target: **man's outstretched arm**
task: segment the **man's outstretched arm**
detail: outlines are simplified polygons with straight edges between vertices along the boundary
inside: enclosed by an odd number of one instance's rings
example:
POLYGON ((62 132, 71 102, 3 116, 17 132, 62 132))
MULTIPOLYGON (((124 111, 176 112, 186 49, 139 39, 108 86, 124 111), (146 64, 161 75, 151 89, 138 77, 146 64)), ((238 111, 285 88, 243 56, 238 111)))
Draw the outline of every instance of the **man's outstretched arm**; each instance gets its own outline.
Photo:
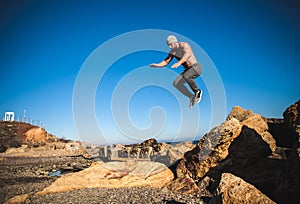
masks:
POLYGON ((166 59, 165 58, 162 62, 158 63, 153 63, 149 65, 152 67, 156 67, 160 68, 164 67, 170 63, 173 58, 174 57, 170 54, 169 54, 166 59))

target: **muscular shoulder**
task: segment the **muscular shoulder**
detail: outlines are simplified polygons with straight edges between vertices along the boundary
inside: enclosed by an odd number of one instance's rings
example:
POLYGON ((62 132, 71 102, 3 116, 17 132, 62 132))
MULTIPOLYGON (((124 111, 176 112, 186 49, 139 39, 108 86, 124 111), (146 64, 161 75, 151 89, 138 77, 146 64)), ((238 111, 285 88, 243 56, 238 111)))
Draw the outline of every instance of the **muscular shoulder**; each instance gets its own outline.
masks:
POLYGON ((181 42, 179 43, 180 47, 185 48, 186 48, 190 49, 190 45, 186 42, 181 42))

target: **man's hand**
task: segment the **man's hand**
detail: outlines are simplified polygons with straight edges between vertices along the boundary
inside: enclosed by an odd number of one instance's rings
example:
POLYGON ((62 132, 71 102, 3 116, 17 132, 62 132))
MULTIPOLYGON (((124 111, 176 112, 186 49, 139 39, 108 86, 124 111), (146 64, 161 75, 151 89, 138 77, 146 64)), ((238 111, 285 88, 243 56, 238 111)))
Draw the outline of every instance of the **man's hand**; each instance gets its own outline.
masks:
POLYGON ((174 64, 170 67, 173 68, 178 68, 181 64, 177 62, 177 63, 174 64))
POLYGON ((157 67, 155 68, 160 67, 159 64, 155 63, 153 63, 149 65, 151 66, 149 67, 157 67))

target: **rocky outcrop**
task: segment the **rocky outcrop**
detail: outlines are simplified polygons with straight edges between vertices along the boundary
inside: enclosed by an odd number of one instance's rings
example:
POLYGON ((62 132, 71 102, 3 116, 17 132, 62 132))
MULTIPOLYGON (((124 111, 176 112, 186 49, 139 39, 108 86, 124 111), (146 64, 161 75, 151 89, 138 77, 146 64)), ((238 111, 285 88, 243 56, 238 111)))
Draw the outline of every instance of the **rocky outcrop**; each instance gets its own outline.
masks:
POLYGON ((24 135, 23 144, 27 144, 30 147, 37 147, 42 146, 46 144, 52 143, 57 141, 57 139, 53 136, 47 133, 48 132, 44 129, 39 127, 32 127, 32 128, 25 132, 24 135))
POLYGON ((284 114, 283 112, 284 120, 285 124, 289 127, 299 136, 300 134, 300 100, 297 101, 297 102, 285 110, 284 114))
POLYGON ((284 120, 282 125, 287 132, 278 132, 281 133, 277 136, 282 139, 281 140, 290 142, 286 148, 287 160, 286 164, 283 169, 278 176, 276 181, 276 185, 274 190, 276 197, 280 203, 298 203, 300 199, 300 154, 300 99, 296 103, 287 108, 283 114, 284 120))
POLYGON ((276 143, 278 147, 287 148, 292 148, 295 143, 298 139, 298 137, 293 130, 291 130, 289 126, 287 126, 284 120, 285 119, 267 118, 266 117, 266 122, 267 122, 269 127, 269 131, 272 135, 276 141, 276 143))
POLYGON ((147 140, 146 140, 139 145, 144 147, 146 147, 144 146, 151 147, 149 146, 154 147, 158 145, 158 144, 157 140, 152 138, 147 140))
MULTIPOLYGON (((240 107, 234 107, 224 123, 214 128, 203 137, 194 149, 186 153, 183 159, 179 161, 176 170, 175 180, 170 185, 170 189, 182 193, 186 193, 199 194, 204 197, 210 197, 222 188, 218 188, 220 180, 222 174, 228 172, 253 185, 260 191, 272 200, 279 203, 297 203, 293 200, 299 200, 300 167, 299 162, 299 144, 294 145, 299 139, 298 133, 299 109, 299 101, 284 112, 284 119, 267 119, 249 110, 245 110, 240 107), (283 195, 289 195, 288 197, 283 195), (276 131, 281 130, 281 132, 276 131)), ((236 203, 232 201, 228 203, 236 203)))
POLYGON ((269 131, 273 136, 276 140, 277 144, 277 146, 288 148, 299 148, 300 134, 300 100, 297 101, 297 102, 286 109, 283 114, 283 119, 265 119, 268 123, 269 127, 269 131))
MULTIPOLYGON (((237 110, 242 113, 242 117, 238 117, 241 121, 231 116, 236 115, 235 108, 226 121, 216 128, 214 128, 201 139, 196 147, 191 151, 186 153, 184 159, 179 164, 176 170, 176 174, 178 178, 184 177, 188 176, 196 181, 201 180, 208 173, 217 175, 225 170, 239 168, 251 164, 253 161, 261 159, 272 153, 276 148, 275 140, 272 137, 267 131, 268 127, 267 124, 262 117, 257 114, 249 113, 249 111, 242 111, 239 107, 237 110)), ((177 183, 176 179, 173 183, 177 183)))
POLYGON ((152 160, 158 162, 162 163, 171 168, 172 168, 172 164, 173 165, 179 160, 183 158, 185 153, 193 149, 196 146, 190 141, 186 142, 183 142, 176 144, 173 146, 168 146, 168 148, 165 148, 160 152, 152 157, 152 160))
POLYGON ((13 121, 0 121, 0 153, 5 153, 5 156, 17 156, 38 157, 73 156, 82 156, 86 158, 91 158, 91 155, 88 153, 86 148, 79 142, 74 142, 70 140, 60 139, 57 138, 51 134, 50 134, 43 128, 26 123, 13 121))
POLYGON ((235 119, 233 119, 213 129, 201 139, 195 148, 191 151, 186 153, 183 160, 179 163, 176 169, 176 174, 178 178, 185 177, 187 176, 195 180, 198 180, 204 177, 204 176, 209 170, 217 165, 219 161, 224 160, 228 155, 228 149, 230 144, 235 137, 237 137, 240 131, 240 127, 239 122, 235 119), (229 133, 230 135, 226 134, 229 133))
POLYGON ((5 152, 8 148, 13 147, 20 147, 22 144, 22 138, 18 136, 17 132, 19 127, 13 122, 7 122, 1 121, 0 124, 0 153, 3 152, 5 152))
POLYGON ((157 188, 163 187, 169 184, 173 179, 173 173, 164 165, 160 163, 145 161, 128 161, 126 162, 109 162, 105 163, 101 162, 96 162, 89 168, 73 174, 69 174, 56 180, 53 184, 41 191, 37 194, 44 194, 84 188, 118 188, 125 187, 142 186, 146 186, 150 187, 157 188))
POLYGON ((59 140, 54 136, 48 133, 45 129, 25 123, 12 121, 0 121, 0 153, 5 152, 8 148, 15 147, 15 148, 20 147, 23 145, 27 145, 30 147, 37 147, 42 146, 49 143, 56 142, 59 140))
POLYGON ((275 202, 273 201, 260 191, 252 185, 237 177, 229 173, 225 173, 221 175, 221 180, 213 197, 209 204, 221 204, 225 203, 244 204, 244 203, 251 204, 263 203, 268 204, 275 204, 275 202))
POLYGON ((269 128, 267 123, 265 120, 265 118, 258 114, 256 114, 249 110, 245 110, 240 107, 234 107, 230 114, 228 116, 226 120, 230 120, 231 118, 235 118, 240 122, 241 126, 245 126, 256 131, 267 144, 268 144, 271 151, 274 152, 276 148, 276 142, 272 135, 268 132, 269 128))

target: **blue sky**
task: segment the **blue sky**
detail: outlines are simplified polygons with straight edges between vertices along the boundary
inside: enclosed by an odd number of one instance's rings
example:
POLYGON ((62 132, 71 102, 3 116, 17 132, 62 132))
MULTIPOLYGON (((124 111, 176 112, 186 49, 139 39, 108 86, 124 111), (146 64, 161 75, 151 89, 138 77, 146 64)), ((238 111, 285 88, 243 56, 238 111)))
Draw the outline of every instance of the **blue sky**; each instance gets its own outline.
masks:
MULTIPOLYGON (((224 88, 226 99, 226 115, 235 104, 268 117, 282 118, 283 111, 300 98, 299 78, 300 74, 300 26, 299 3, 295 0, 282 1, 278 0, 220 1, 185 1, 181 0, 165 1, 112 1, 46 0, 42 1, 32 0, 9 0, 0 2, 0 82, 1 86, 0 115, 7 111, 14 111, 17 116, 21 116, 26 109, 26 117, 43 121, 48 131, 58 136, 78 140, 88 140, 95 143, 132 143, 154 136, 159 140, 175 140, 180 131, 180 139, 184 138, 191 139, 200 137, 212 127, 213 101, 212 95, 222 93, 220 89, 215 90, 209 85, 216 78, 209 78, 209 67, 203 67, 203 75, 196 80, 204 91, 203 100, 195 109, 185 110, 178 101, 176 91, 171 88, 173 81, 163 75, 170 73, 175 76, 182 71, 182 67, 171 71, 170 66, 166 68, 169 72, 148 69, 147 65, 164 59, 168 48, 165 44, 165 35, 161 35, 161 44, 151 50, 130 53, 113 62, 97 85, 94 101, 96 123, 91 123, 100 127, 104 138, 98 136, 88 124, 82 123, 83 129, 90 130, 82 134, 74 122, 73 97, 75 84, 82 70, 93 54, 101 61, 101 45, 127 33, 150 29, 166 31, 184 37, 200 46, 203 50, 202 54, 208 56, 217 70, 224 88), (122 129, 122 124, 116 124, 115 115, 123 113, 118 104, 122 104, 122 92, 114 95, 120 82, 129 83, 126 79, 136 73, 136 83, 149 80, 146 76, 154 76, 163 86, 142 86, 127 102, 129 107, 124 106, 133 125, 140 129, 146 129, 159 120, 162 126, 153 136, 149 131, 141 132, 140 138, 126 135, 122 129), (190 119, 191 125, 183 124, 180 113, 182 109, 197 120, 190 119), (199 129, 189 132, 195 121, 199 129), (119 97, 120 102, 112 102, 115 97, 119 97), (151 110, 155 112, 151 122, 151 110), (154 107, 160 107, 157 111, 154 107)), ((104 57, 107 53, 114 53, 125 47, 130 49, 131 43, 125 42, 118 47, 109 47, 102 52, 104 57)), ((97 75, 103 67, 95 67, 91 75, 97 75)), ((197 58, 200 64, 204 60, 200 52, 197 58)), ((149 35, 144 41, 152 41, 149 35)), ((188 100, 181 96, 183 101, 188 100)))

